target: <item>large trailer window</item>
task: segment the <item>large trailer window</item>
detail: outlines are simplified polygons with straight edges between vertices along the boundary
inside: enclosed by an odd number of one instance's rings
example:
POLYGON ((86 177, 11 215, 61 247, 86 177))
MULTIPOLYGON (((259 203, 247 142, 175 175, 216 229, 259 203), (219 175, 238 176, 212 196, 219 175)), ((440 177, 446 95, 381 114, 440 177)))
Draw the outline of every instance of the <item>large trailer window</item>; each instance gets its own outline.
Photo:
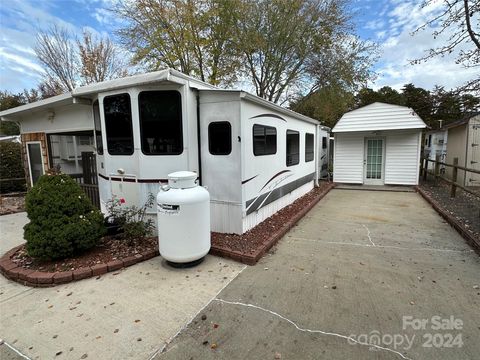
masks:
POLYGON ((286 137, 286 166, 291 166, 299 164, 299 156, 300 152, 299 139, 299 132, 292 130, 287 130, 286 137))
POLYGON ((175 91, 144 91, 139 94, 139 108, 140 122, 141 144, 142 152, 147 155, 180 155, 183 151, 183 137, 182 126, 181 97, 179 92, 175 91))
POLYGON ((314 160, 314 134, 308 133, 306 133, 305 136, 305 162, 309 162, 314 160))
POLYGON ((223 122, 213 122, 209 124, 208 129, 208 134, 209 152, 213 155, 230 155, 232 148, 232 143, 231 124, 225 121, 223 122))
POLYGON ((255 156, 259 156, 266 155, 276 154, 277 150, 277 135, 276 128, 268 126, 259 125, 255 124, 253 127, 253 151, 255 156))
POLYGON ((322 149, 327 149, 327 137, 322 137, 322 149))
POLYGON ((102 155, 103 155, 103 143, 101 129, 100 111, 98 99, 93 104, 94 129, 94 133, 96 141, 96 148, 97 154, 102 155))
POLYGON ((107 142, 107 150, 110 155, 130 155, 134 152, 131 107, 130 96, 127 94, 119 94, 116 95, 105 97, 103 101, 107 142))

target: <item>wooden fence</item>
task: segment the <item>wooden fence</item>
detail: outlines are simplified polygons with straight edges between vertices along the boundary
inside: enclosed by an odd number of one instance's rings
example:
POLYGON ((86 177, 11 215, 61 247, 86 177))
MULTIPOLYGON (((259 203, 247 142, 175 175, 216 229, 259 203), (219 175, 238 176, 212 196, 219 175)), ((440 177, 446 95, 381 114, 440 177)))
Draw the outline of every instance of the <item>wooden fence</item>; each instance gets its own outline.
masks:
POLYGON ((420 172, 422 176, 424 181, 426 181, 429 174, 434 175, 434 181, 436 182, 440 179, 450 184, 451 185, 450 196, 455 198, 456 194, 456 189, 459 188, 468 193, 480 198, 480 193, 466 187, 457 183, 457 174, 459 169, 464 171, 473 173, 480 174, 480 170, 465 167, 458 165, 458 158, 453 158, 453 164, 450 164, 440 161, 440 155, 437 155, 435 160, 430 159, 427 157, 423 158, 421 162, 421 168, 420 172), (440 174, 440 165, 453 168, 452 174, 452 178, 450 179, 440 174), (434 164, 434 171, 432 172, 428 170, 428 163, 430 162, 434 164))

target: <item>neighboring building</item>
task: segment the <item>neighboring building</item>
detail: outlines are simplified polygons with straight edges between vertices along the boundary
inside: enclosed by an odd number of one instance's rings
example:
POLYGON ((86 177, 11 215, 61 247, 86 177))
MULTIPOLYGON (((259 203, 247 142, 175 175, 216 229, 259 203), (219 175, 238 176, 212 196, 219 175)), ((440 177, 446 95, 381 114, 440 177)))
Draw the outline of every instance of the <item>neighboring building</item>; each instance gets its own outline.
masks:
MULTIPOLYGON (((426 131, 425 135, 424 152, 424 156, 432 160, 436 160, 437 155, 440 156, 440 162, 446 162, 447 146, 447 142, 448 134, 446 128, 441 129, 426 131)), ((429 169, 434 169, 435 165, 433 162, 429 162, 428 165, 429 169)), ((445 166, 441 164, 440 169, 440 173, 445 173, 445 166)))
POLYGON ((422 120, 411 108, 377 102, 344 114, 332 130, 334 134, 334 182, 375 185, 393 184, 400 185, 418 185, 422 132, 426 125, 422 120))
MULTIPOLYGON (((448 132, 448 142, 446 159, 446 163, 453 164, 454 158, 458 158, 458 164, 466 168, 480 170, 480 114, 474 116, 470 116, 464 119, 448 124, 445 128, 448 132)), ((460 185, 467 186, 480 186, 480 174, 458 170, 457 176, 457 180, 460 185)), ((452 168, 448 166, 446 171, 448 179, 452 177, 452 168)))
MULTIPOLYGON (((99 206, 106 212, 105 203, 114 196, 123 197, 129 205, 142 205, 150 193, 157 194, 160 183, 166 181, 169 173, 181 170, 189 170, 198 173, 200 183, 208 188, 211 198, 211 223, 213 231, 242 234, 312 189, 322 172, 327 176, 329 128, 324 127, 317 121, 242 91, 219 89, 174 70, 168 69, 94 84, 78 88, 69 93, 1 112, 0 117, 4 120, 16 121, 20 124, 28 177, 32 184, 50 167, 60 164, 62 171, 76 174, 82 168, 88 168, 80 162, 89 158, 86 154, 95 152, 96 167, 94 184, 98 184, 99 206)), ((156 215, 156 206, 147 211, 156 215)))

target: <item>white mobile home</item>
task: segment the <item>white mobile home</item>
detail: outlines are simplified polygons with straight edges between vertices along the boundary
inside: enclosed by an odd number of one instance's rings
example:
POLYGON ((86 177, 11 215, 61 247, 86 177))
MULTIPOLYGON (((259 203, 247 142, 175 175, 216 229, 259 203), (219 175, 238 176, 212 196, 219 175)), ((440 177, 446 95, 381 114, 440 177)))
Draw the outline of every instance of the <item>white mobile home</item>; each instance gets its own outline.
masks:
MULTIPOLYGON (((441 162, 446 162, 447 147, 448 131, 445 129, 437 129, 425 132, 424 157, 435 161, 438 155, 441 162)), ((428 165, 429 169, 433 170, 435 166, 435 163, 429 161, 428 165)), ((441 173, 445 173, 445 166, 441 165, 440 170, 441 173)))
MULTIPOLYGON (((167 70, 128 77, 78 88, 67 94, 9 110, 0 113, 3 120, 12 120, 20 123, 28 161, 27 167, 32 179, 53 164, 50 154, 55 141, 61 144, 60 134, 76 136, 75 140, 66 139, 63 147, 59 145, 59 157, 61 161, 77 160, 80 136, 93 128, 99 191, 102 208, 105 212, 105 204, 113 195, 125 198, 128 204, 142 205, 149 193, 157 194, 159 183, 165 182, 169 173, 181 170, 189 170, 198 173, 200 183, 208 188, 211 196, 212 231, 241 234, 312 189, 328 157, 326 147, 329 129, 321 126, 317 121, 294 112, 242 91, 221 90, 173 70, 167 70)), ((88 146, 88 138, 82 138, 84 146, 88 146)))
POLYGON ((422 131, 427 126, 411 108, 377 102, 344 114, 332 130, 334 134, 334 170, 333 181, 339 183, 345 183, 375 185, 393 184, 398 185, 418 185, 422 131))

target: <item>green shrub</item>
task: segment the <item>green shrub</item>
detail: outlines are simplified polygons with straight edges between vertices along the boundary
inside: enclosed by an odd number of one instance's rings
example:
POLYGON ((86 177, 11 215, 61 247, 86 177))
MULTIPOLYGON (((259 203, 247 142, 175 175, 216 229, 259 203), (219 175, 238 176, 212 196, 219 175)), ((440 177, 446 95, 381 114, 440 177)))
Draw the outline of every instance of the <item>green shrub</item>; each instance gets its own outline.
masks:
POLYGON ((6 181, 0 181, 0 193, 5 193, 21 191, 25 191, 26 187, 25 182, 25 177, 21 153, 21 144, 10 142, 0 142, 0 179, 9 179, 22 178, 22 180, 6 181))
POLYGON ((42 176, 26 195, 26 209, 30 222, 24 228, 24 236, 27 242, 26 248, 30 256, 44 260, 65 258, 77 254, 82 251, 92 248, 105 233, 104 221, 103 216, 92 204, 75 181, 67 175, 63 174, 47 175, 42 176))

